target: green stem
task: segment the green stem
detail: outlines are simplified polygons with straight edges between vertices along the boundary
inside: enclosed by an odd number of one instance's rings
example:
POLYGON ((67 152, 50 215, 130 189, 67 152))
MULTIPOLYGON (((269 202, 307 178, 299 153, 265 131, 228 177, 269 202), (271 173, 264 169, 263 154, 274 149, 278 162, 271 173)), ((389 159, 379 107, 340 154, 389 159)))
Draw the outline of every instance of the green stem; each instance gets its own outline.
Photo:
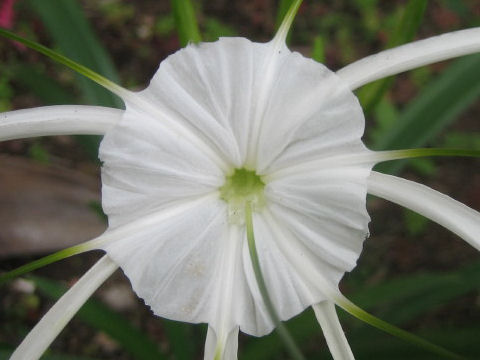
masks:
POLYGON ((440 356, 447 358, 461 360, 465 360, 466 358, 456 354, 446 349, 441 347, 393 325, 370 314, 353 303, 342 295, 340 293, 334 300, 338 306, 358 319, 371 325, 387 333, 425 349, 440 356))
POLYGON ((268 312, 276 327, 276 330, 280 337, 284 340, 285 344, 293 359, 299 360, 303 360, 305 359, 296 344, 294 340, 283 323, 281 321, 270 298, 263 275, 262 274, 258 256, 256 249, 253 227, 252 206, 251 202, 247 201, 245 205, 245 217, 247 238, 250 256, 257 284, 268 312))
POLYGON ((480 157, 480 150, 459 149, 451 148, 418 148, 414 149, 408 149, 385 151, 376 152, 385 156, 383 161, 387 161, 420 157, 441 156, 452 156, 475 157, 480 157))
POLYGON ((285 43, 287 36, 294 19, 299 8, 302 2, 302 0, 294 0, 286 14, 275 36, 274 41, 276 42, 280 42, 285 43))
POLYGON ((120 86, 88 68, 42 45, 28 39, 19 36, 7 30, 0 28, 0 36, 16 41, 24 45, 45 55, 55 61, 62 64, 83 75, 117 95, 123 99, 124 97, 129 91, 120 86))
POLYGON ((77 245, 59 251, 44 257, 36 260, 5 273, 0 275, 0 286, 6 282, 11 279, 47 265, 60 260, 92 249, 92 248, 85 243, 77 245))

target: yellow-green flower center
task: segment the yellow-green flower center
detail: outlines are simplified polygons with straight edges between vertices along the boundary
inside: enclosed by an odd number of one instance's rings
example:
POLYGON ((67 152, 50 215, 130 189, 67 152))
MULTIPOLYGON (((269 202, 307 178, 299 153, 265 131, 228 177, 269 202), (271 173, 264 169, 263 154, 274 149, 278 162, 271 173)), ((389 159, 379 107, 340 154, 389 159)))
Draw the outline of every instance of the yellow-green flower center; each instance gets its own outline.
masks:
POLYGON ((248 201, 251 204, 253 211, 257 211, 262 208, 265 203, 264 192, 265 183, 264 183, 259 175, 252 171, 243 168, 241 169, 235 169, 232 175, 226 177, 224 185, 220 189, 220 195, 222 199, 228 203, 228 218, 231 223, 240 224, 244 223, 245 219, 245 206, 248 201))

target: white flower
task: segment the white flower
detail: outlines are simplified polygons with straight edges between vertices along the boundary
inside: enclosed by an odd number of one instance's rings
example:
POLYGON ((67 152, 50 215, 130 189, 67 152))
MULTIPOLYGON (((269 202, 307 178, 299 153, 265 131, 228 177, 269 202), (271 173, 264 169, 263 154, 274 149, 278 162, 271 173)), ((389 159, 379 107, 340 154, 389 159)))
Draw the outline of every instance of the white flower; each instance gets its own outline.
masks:
POLYGON ((408 152, 372 152, 362 144, 365 117, 352 90, 368 82, 425 64, 477 51, 480 47, 480 29, 465 30, 410 44, 361 60, 335 73, 286 47, 285 38, 295 12, 293 8, 276 37, 267 44, 254 43, 242 38, 223 38, 216 42, 188 46, 163 61, 147 89, 137 93, 104 83, 125 100, 126 111, 95 107, 65 106, 23 110, 0 114, 0 139, 69 133, 105 133, 101 146, 103 207, 109 218, 109 228, 105 234, 80 246, 81 252, 98 247, 108 253, 46 315, 15 352, 11 359, 37 359, 87 298, 119 265, 129 278, 135 291, 157 315, 180 321, 209 323, 205 358, 236 359, 238 330, 258 336, 270 333, 276 324, 258 286, 247 242, 246 229, 249 208, 253 208, 253 226, 260 265, 267 289, 279 318, 284 321, 313 305, 335 360, 353 358, 335 313, 334 302, 352 312, 353 306, 338 292, 338 284, 344 273, 354 268, 368 233, 369 218, 365 206, 367 192, 390 200, 412 209, 442 224, 479 249, 479 213, 431 189, 409 181, 371 171, 372 166, 380 161, 408 156, 408 152))

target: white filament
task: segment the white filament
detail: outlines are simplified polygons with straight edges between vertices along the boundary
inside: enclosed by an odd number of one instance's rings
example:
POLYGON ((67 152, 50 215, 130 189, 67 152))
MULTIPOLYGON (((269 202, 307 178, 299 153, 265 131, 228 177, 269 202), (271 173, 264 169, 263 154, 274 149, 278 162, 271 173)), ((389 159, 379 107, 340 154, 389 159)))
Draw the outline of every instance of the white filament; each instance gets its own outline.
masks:
POLYGON ((373 195, 389 200, 414 211, 436 222, 458 235, 478 250, 480 250, 480 213, 457 201, 443 194, 424 185, 420 184, 393 176, 387 175, 372 171, 368 179, 368 192, 373 195))
POLYGON ((94 292, 118 267, 108 256, 104 256, 71 288, 66 292, 44 316, 40 321, 22 342, 12 355, 10 360, 35 360, 40 358, 44 352, 71 319, 94 292))
POLYGON ((11 111, 0 114, 0 141, 22 138, 56 135, 80 134, 103 135, 120 120, 124 111, 119 109, 96 106, 68 105, 58 105, 11 111))
POLYGON ((480 27, 452 32, 411 43, 380 52, 380 53, 366 57, 343 68, 338 71, 337 75, 347 82, 352 91, 370 82, 429 64, 473 53, 480 51, 480 27))

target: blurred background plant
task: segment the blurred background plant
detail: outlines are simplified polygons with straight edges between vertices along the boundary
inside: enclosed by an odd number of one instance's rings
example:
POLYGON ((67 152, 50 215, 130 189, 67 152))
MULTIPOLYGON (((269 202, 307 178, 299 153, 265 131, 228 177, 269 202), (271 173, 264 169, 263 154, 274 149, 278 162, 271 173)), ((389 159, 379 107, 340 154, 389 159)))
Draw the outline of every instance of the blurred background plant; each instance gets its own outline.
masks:
MULTIPOLYGON (((191 2, 184 0, 141 0, 133 2, 118 0, 3 0, 0 4, 0 25, 50 47, 132 90, 146 86, 162 59, 191 41, 213 41, 222 36, 243 36, 255 41, 269 41, 291 0, 206 0, 191 2)), ((371 237, 367 240, 358 267, 342 281, 342 291, 364 308, 392 323, 466 356, 480 355, 480 260, 477 252, 451 233, 415 214, 371 197, 369 204, 371 237)), ((86 240, 103 231, 106 222, 101 212, 99 189, 99 163, 96 157, 99 138, 91 136, 57 136, 0 143, 0 250, 1 270, 9 270, 50 251, 86 240)), ((478 121, 480 114, 480 54, 422 68, 365 86, 357 91, 367 117, 365 141, 370 148, 377 150, 430 146, 480 149, 478 121)), ((291 48, 324 63, 335 70, 367 55, 413 40, 468 27, 480 26, 480 1, 440 0, 381 1, 377 0, 333 1, 307 0, 301 7, 289 39, 291 48)), ((184 324, 154 317, 130 289, 128 281, 119 271, 82 309, 51 347, 43 359, 202 359, 205 327, 184 324)), ((4 40, 0 42, 0 111, 54 104, 91 104, 122 107, 120 100, 90 81, 32 51, 4 40)), ((52 304, 101 254, 93 253, 75 257, 49 266, 24 279, 18 279, 0 288, 0 359, 4 359, 52 304)), ((476 209, 480 209, 480 175, 475 169, 478 159, 441 158, 382 164, 383 171, 418 179, 476 209)), ((342 313, 342 322, 357 359, 433 359, 437 357, 382 333, 342 313)), ((330 358, 328 350, 312 313, 308 310, 286 324, 308 358, 330 358)), ((259 339, 240 336, 240 359, 286 359, 283 347, 276 334, 259 339)))

